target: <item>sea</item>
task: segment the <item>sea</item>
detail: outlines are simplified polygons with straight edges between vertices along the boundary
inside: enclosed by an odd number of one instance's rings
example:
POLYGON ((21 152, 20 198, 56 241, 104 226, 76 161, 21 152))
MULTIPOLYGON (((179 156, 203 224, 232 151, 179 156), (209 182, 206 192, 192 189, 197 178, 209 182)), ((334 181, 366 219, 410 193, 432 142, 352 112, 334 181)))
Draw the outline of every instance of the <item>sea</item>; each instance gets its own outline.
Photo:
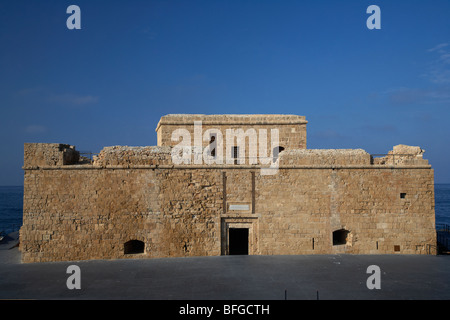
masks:
MULTIPOLYGON (((18 230, 22 224, 23 204, 23 186, 0 186, 0 232, 3 234, 7 234, 18 230)), ((441 224, 445 224, 450 225, 450 184, 435 184, 435 209, 436 225, 441 224)))

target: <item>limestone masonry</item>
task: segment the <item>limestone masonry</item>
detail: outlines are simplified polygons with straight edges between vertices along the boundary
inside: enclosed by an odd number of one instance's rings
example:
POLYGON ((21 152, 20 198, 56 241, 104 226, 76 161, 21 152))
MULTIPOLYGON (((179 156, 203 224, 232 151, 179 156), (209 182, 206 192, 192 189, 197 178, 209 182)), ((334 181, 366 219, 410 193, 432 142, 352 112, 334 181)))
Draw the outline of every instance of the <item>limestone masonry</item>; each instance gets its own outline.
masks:
POLYGON ((156 128, 158 145, 146 147, 113 146, 104 148, 92 161, 84 157, 72 145, 49 143, 25 143, 24 148, 24 184, 23 225, 20 231, 20 247, 23 262, 63 261, 93 259, 146 258, 192 256, 212 256, 233 254, 274 255, 347 253, 352 254, 436 254, 436 240, 434 204, 434 174, 420 147, 396 146, 384 156, 372 156, 363 150, 306 149, 306 117, 291 115, 168 115, 162 117, 156 128), (258 134, 258 141, 247 143, 247 149, 227 144, 216 145, 211 156, 229 156, 235 161, 211 164, 194 162, 174 164, 172 152, 181 139, 172 139, 175 131, 181 129, 192 136, 192 147, 201 120, 202 148, 212 144, 219 130, 225 140, 229 128, 258 134), (249 144, 263 146, 261 133, 266 133, 268 154, 277 168, 276 174, 262 175, 262 163, 249 163, 249 144), (271 146, 272 129, 278 129, 279 145, 271 146))

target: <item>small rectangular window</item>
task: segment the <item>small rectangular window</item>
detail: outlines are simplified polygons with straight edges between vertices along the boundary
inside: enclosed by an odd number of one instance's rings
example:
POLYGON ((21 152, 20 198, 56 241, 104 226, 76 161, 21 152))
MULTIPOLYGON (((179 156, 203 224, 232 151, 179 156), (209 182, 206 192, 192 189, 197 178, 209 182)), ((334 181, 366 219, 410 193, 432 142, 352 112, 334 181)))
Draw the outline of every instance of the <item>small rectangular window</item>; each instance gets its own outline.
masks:
POLYGON ((400 193, 400 197, 401 199, 405 199, 406 197, 406 193, 400 193))
POLYGON ((232 149, 232 157, 234 160, 234 164, 238 164, 239 152, 239 148, 238 146, 234 146, 232 149))
POLYGON ((394 245, 394 252, 399 252, 400 250, 400 245, 394 245))

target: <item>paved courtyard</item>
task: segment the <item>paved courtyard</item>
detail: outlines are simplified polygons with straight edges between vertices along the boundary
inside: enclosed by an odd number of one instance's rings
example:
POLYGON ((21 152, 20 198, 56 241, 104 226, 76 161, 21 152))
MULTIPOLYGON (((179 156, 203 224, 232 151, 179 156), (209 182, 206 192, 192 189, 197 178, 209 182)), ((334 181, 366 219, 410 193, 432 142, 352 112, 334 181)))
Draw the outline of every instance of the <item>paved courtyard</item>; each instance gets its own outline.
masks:
POLYGON ((291 256, 227 256, 182 258, 107 260, 62 262, 27 264, 21 263, 18 248, 14 246, 16 239, 12 239, 0 245, 0 299, 147 299, 170 300, 285 300, 316 300, 318 295, 320 300, 351 299, 450 299, 450 256, 386 255, 313 255, 291 256), (65 273, 70 265, 77 265, 80 269, 81 289, 68 290, 66 283, 71 274, 65 273), (380 268, 380 289, 369 290, 366 283, 371 274, 367 274, 367 268, 373 264, 380 268))

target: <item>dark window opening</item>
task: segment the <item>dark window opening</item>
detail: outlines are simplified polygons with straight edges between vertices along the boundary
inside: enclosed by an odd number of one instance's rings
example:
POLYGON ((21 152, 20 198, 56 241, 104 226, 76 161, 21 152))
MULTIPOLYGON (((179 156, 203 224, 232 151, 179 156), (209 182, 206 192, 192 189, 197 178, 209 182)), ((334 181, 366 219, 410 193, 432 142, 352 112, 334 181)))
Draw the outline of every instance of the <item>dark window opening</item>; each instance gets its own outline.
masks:
POLYGON ((400 193, 400 198, 402 198, 402 199, 406 198, 406 193, 400 193))
POLYGON ((135 254, 144 253, 144 250, 145 246, 144 242, 137 240, 130 240, 124 244, 124 254, 135 254))
POLYGON ((229 254, 232 255, 248 255, 248 228, 230 228, 229 231, 229 254))
POLYGON ((277 147, 276 146, 273 150, 273 162, 276 162, 278 159, 279 154, 283 151, 285 150, 285 148, 281 146, 277 147))
POLYGON ((344 229, 340 229, 333 232, 333 245, 342 245, 347 243, 347 237, 349 233, 349 231, 344 229))
POLYGON ((238 146, 234 146, 232 149, 232 157, 234 160, 234 164, 238 164, 239 152, 239 148, 238 146))
POLYGON ((216 134, 211 134, 210 137, 210 153, 211 155, 215 160, 216 156, 216 143, 217 145, 216 138, 216 134))
POLYGON ((400 250, 400 245, 394 245, 394 252, 399 252, 400 250))

